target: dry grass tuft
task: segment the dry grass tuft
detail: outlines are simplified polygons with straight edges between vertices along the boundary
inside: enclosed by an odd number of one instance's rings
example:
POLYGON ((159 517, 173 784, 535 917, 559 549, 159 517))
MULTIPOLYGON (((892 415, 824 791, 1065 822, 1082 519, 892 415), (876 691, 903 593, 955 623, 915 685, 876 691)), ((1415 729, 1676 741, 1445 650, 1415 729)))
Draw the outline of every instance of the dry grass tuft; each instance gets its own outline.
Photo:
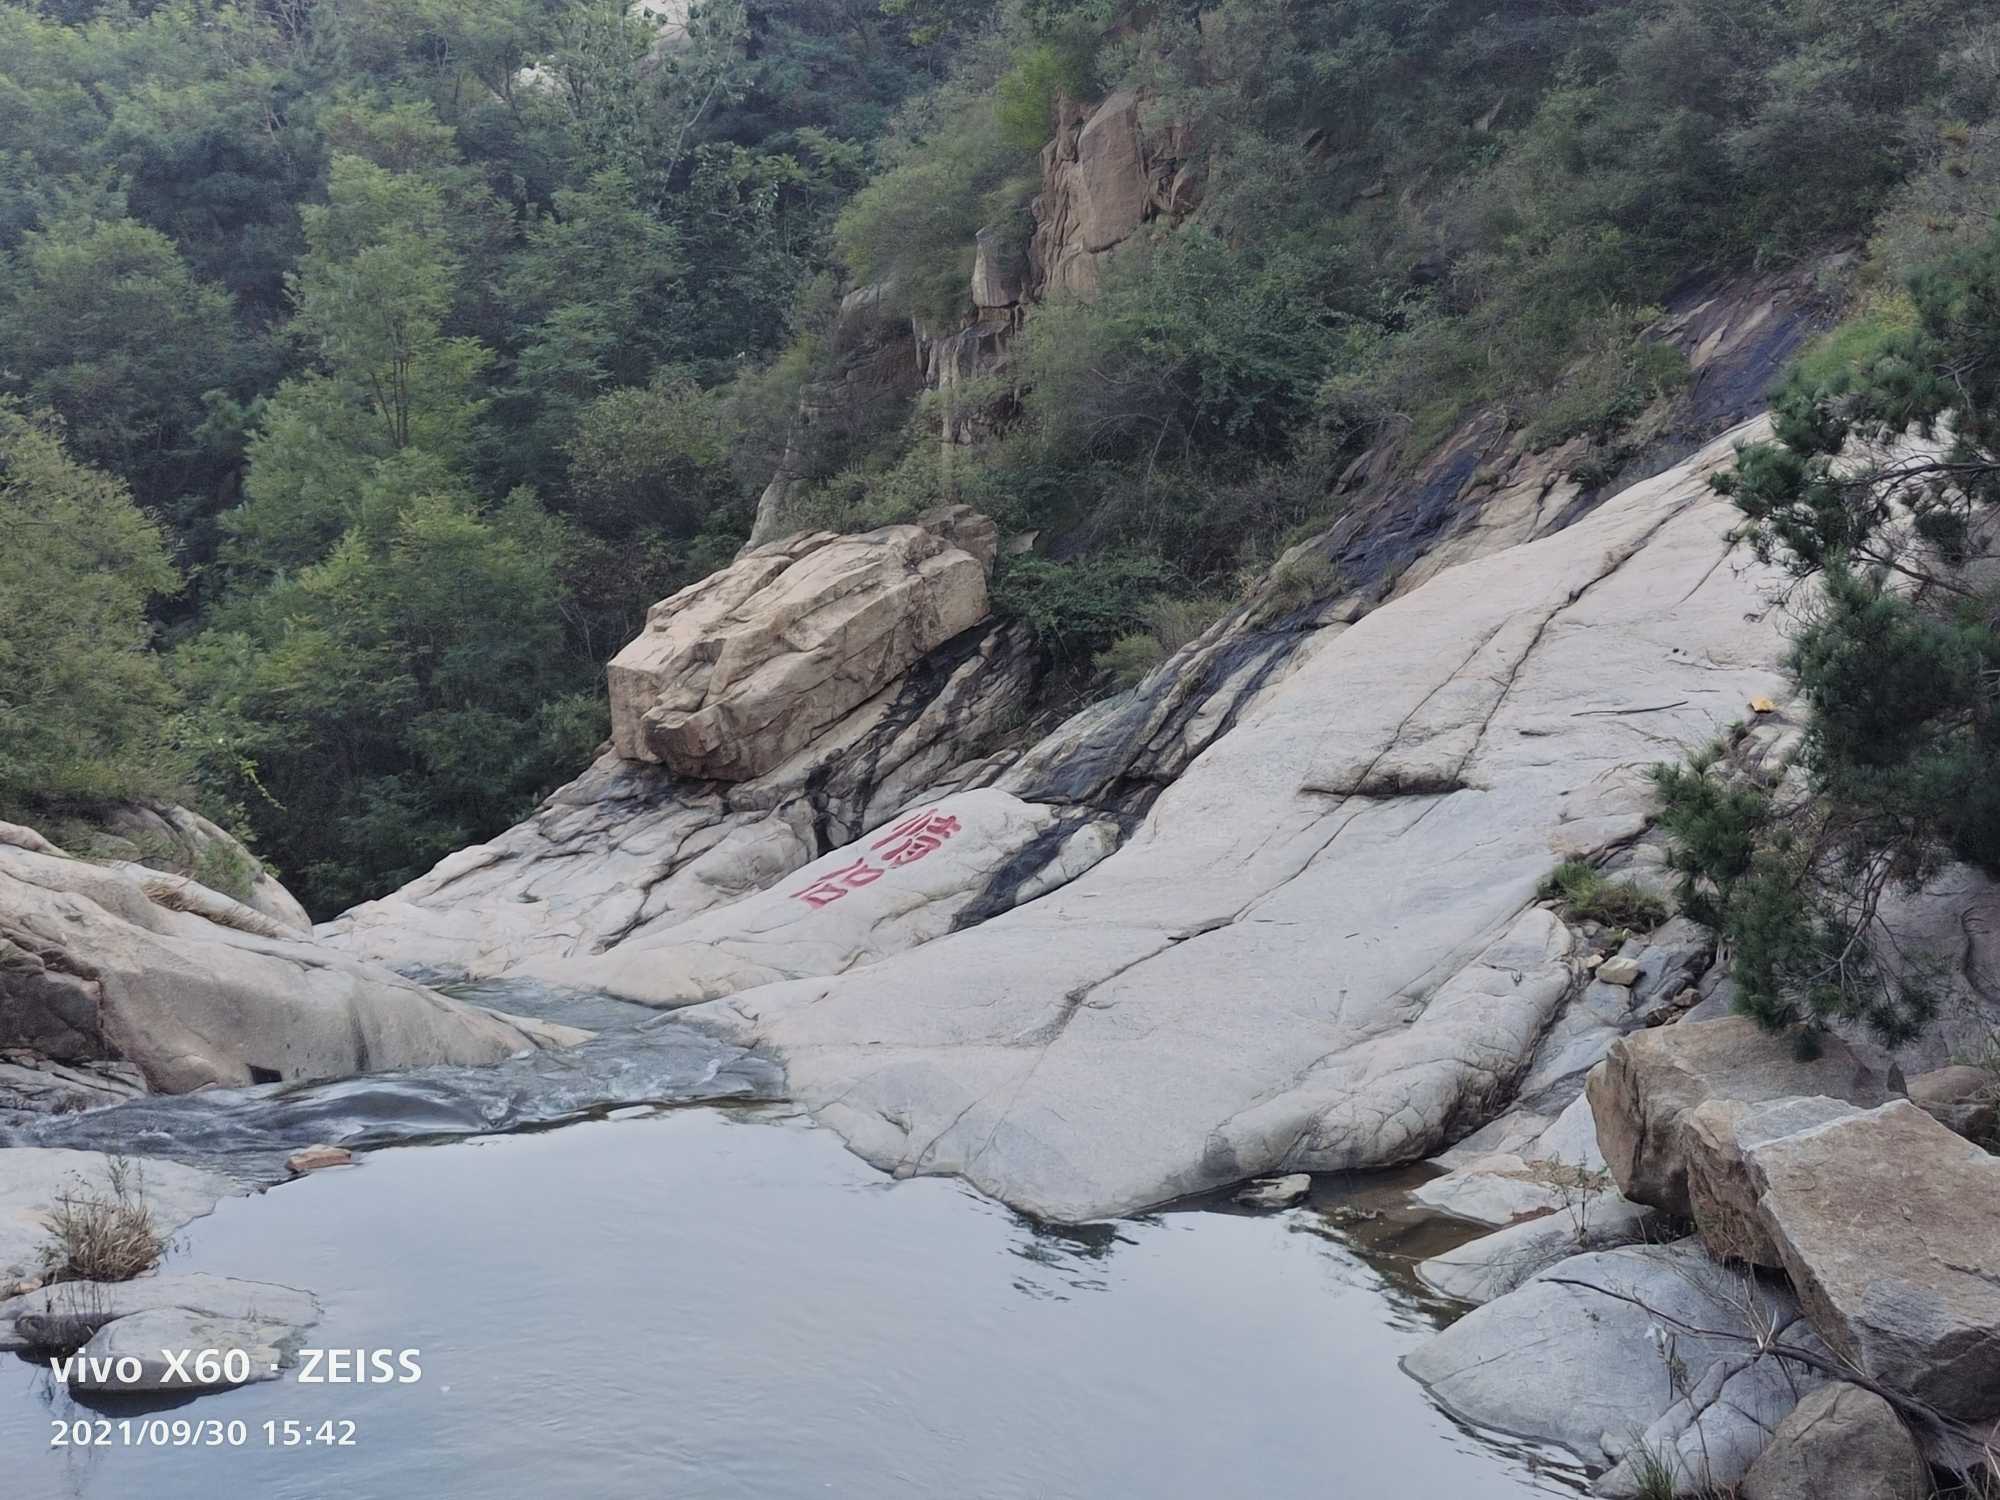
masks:
POLYGON ((100 1190, 79 1182, 76 1189, 62 1194, 47 1219, 52 1241, 41 1252, 40 1278, 46 1283, 69 1281, 126 1281, 156 1266, 167 1246, 145 1201, 142 1170, 122 1158, 112 1158, 107 1165, 105 1186, 100 1190))

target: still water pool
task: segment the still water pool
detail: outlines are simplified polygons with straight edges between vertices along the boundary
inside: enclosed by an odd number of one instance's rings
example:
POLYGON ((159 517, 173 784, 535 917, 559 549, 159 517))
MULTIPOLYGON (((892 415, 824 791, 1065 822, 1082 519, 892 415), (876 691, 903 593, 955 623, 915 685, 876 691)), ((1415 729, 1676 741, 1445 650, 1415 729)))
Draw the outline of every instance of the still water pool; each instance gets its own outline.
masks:
POLYGON ((1334 1497, 1338 1500, 1489 1500, 1569 1490, 1575 1477, 1543 1456, 1469 1434, 1435 1409, 1396 1362, 1433 1325, 1434 1310, 1311 1208, 1273 1217, 1187 1210, 1073 1233, 1042 1229, 948 1180, 887 1181, 781 1105, 629 1109, 578 1124, 395 1149, 221 1207, 186 1230, 169 1265, 309 1287, 327 1308, 310 1346, 421 1350, 422 1379, 413 1385, 312 1387, 289 1378, 171 1406, 80 1405, 25 1359, 0 1363, 0 1494, 11 1500, 267 1496, 380 1500, 539 1500, 543 1497, 892 1500, 1105 1500, 1109 1497, 1334 1497), (96 1412, 243 1420, 251 1441, 235 1450, 51 1449, 51 1422, 96 1412), (353 1447, 267 1448, 261 1423, 352 1421, 353 1447))

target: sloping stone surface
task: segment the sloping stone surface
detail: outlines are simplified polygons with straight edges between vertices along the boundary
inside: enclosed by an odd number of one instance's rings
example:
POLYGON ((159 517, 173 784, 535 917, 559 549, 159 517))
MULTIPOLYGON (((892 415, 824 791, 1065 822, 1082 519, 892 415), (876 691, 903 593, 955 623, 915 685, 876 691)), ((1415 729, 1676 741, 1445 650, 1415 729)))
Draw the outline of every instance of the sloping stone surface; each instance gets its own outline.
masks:
POLYGON ((723 570, 652 607, 644 632, 614 658, 608 670, 613 747, 623 758, 661 763, 687 776, 745 782, 775 769, 899 677, 923 655, 987 616, 986 565, 922 526, 900 524, 850 538, 816 531, 756 548, 723 570))
MULTIPOLYGON (((1783 1289, 1716 1266, 1691 1242, 1636 1246, 1577 1255, 1541 1272, 1519 1289, 1476 1309, 1405 1357, 1404 1366, 1451 1412, 1477 1425, 1565 1447, 1589 1464, 1621 1461, 1638 1437, 1683 1407, 1691 1429, 1711 1407, 1722 1413, 1752 1407, 1774 1426, 1791 1402, 1762 1387, 1810 1389, 1812 1379, 1770 1358, 1751 1360, 1742 1338, 1751 1332, 1745 1311, 1791 1338, 1801 1328, 1797 1305, 1783 1289)), ((1755 1450, 1740 1460, 1727 1484, 1747 1469, 1755 1450)))
POLYGON ((1540 1272, 1580 1253, 1619 1247, 1644 1240, 1663 1217, 1655 1210, 1631 1203, 1613 1192, 1504 1227, 1454 1250, 1426 1259, 1417 1268, 1424 1283, 1445 1296, 1478 1306, 1511 1292, 1540 1272))
POLYGON ((112 869, 0 842, 0 1045, 26 1048, 58 1061, 124 1060, 156 1091, 183 1092, 207 1085, 336 1077, 364 1071, 436 1063, 487 1064, 539 1043, 522 1029, 318 944, 189 882, 176 883, 176 892, 213 898, 188 904, 159 897, 155 882, 176 880, 133 866, 112 869), (229 920, 240 912, 252 930, 229 920))
POLYGON ((1837 1352, 1876 1381, 1914 1395, 1949 1416, 1971 1423, 2000 1416, 2000 1160, 1958 1137, 1904 1099, 1744 1149, 1760 1218, 1815 1328, 1837 1352))
POLYGON ((303 1327, 316 1322, 320 1309, 317 1299, 307 1292, 281 1285, 201 1273, 168 1272, 117 1283, 63 1282, 0 1301, 0 1349, 19 1350, 49 1346, 49 1334, 76 1328, 93 1331, 138 1315, 170 1311, 208 1318, 303 1327))
POLYGON ((1872 1107, 1890 1096, 1884 1080, 1837 1038, 1825 1038, 1816 1058, 1801 1058, 1791 1037, 1769 1033, 1745 1016, 1647 1030, 1618 1040, 1585 1084, 1604 1157, 1625 1196, 1685 1217, 1692 1211, 1687 1178, 1686 1117, 1709 1099, 1752 1103, 1816 1095, 1872 1107))
MULTIPOLYGON (((758 780, 736 784, 679 779, 665 769, 605 756, 514 830, 450 856, 420 879, 385 898, 358 906, 319 930, 325 942, 408 970, 486 978, 615 952, 622 943, 661 941, 677 926, 776 886, 806 865, 959 785, 976 786, 1005 767, 963 764, 1017 720, 1040 672, 1030 636, 1017 624, 962 635, 928 657, 786 763, 758 780)), ((1024 851, 1023 884, 1043 867, 1024 851)), ((1052 861, 1065 841, 1052 837, 1044 853, 1052 861)), ((1013 899, 1019 891, 1011 884, 994 899, 1013 899)), ((1081 812, 1071 822, 1078 829, 1093 819, 1081 812)))
POLYGON ((781 1056, 794 1091, 866 1157, 894 1171, 959 1172, 999 1197, 1053 1218, 1076 1219, 1129 1210, 1249 1175, 1359 1167, 1420 1158, 1481 1124, 1504 1100, 1575 984, 1567 929, 1535 904, 1537 884, 1559 857, 1598 852, 1635 836, 1651 808, 1646 769, 1666 748, 1705 740, 1778 685, 1781 644, 1757 565, 1728 548, 1734 513, 1705 483, 1733 449, 1728 439, 1555 536, 1464 565, 1323 641, 1165 791, 1128 844, 1085 876, 1043 899, 846 977, 771 985, 687 1013, 781 1056))
MULTIPOLYGON (((684 1005, 791 978, 841 974, 947 934, 966 907, 1017 855, 1061 822, 1059 812, 988 789, 950 795, 904 815, 740 902, 705 913, 653 936, 633 939, 596 958, 530 963, 525 972, 556 982, 662 1006, 684 1005)), ((1115 847, 1115 833, 1090 824, 1065 841, 1043 878, 1057 883, 1073 878, 1115 847)))

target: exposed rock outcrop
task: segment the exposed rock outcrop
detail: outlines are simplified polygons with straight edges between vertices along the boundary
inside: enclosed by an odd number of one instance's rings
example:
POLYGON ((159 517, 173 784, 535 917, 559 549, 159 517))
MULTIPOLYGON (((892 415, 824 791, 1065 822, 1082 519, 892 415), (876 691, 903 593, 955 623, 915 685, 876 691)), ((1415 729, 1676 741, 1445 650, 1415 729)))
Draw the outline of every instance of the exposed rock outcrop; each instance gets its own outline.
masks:
POLYGON ((171 804, 129 802, 109 805, 92 816, 98 830, 88 844, 70 851, 99 859, 120 859, 148 866, 168 876, 187 877, 207 886, 298 934, 310 931, 311 921, 303 906, 234 836, 190 809, 171 804))
POLYGON ((1094 105, 1060 101, 1054 137, 1042 152, 1043 187, 1032 209, 1037 224, 1027 252, 1034 279, 1042 297, 1061 292, 1092 293, 1099 287, 1103 261, 1154 217, 1178 218, 1193 209, 1198 193, 1185 128, 1148 120, 1149 101, 1139 92, 1121 89, 1094 105))
POLYGON ((754 549, 731 566, 653 606, 644 632, 613 659, 608 672, 614 750, 625 759, 665 764, 682 776, 738 782, 754 779, 783 765, 936 647, 986 618, 988 555, 983 561, 923 526, 898 525, 857 536, 812 532, 754 549))
MULTIPOLYGON (((1650 814, 1646 768, 1665 745, 1701 742, 1777 685, 1781 643, 1754 564, 1729 554, 1733 512, 1704 482, 1727 443, 1553 537, 1468 564, 1329 637, 1160 795, 1145 823, 1118 853, 1051 895, 851 976, 765 986, 688 1013, 782 1057, 794 1091, 870 1159, 894 1171, 959 1172, 996 1195, 1050 1217, 1073 1219, 1124 1211, 1249 1175, 1411 1161, 1450 1143, 1502 1105, 1576 983, 1567 928, 1535 903, 1540 880, 1561 856, 1595 853, 1634 837, 1650 814)), ((1016 772, 996 784, 1022 795, 1016 772)))
POLYGON ((104 867, 10 843, 0 843, 0 1047, 19 1047, 66 1065, 120 1060, 138 1071, 152 1090, 178 1093, 207 1085, 334 1077, 375 1069, 445 1062, 483 1065, 541 1043, 517 1027, 318 944, 191 882, 176 882, 163 900, 154 872, 136 866, 104 867))
POLYGON ((1820 1095, 1861 1105, 1877 1105, 1889 1097, 1887 1083, 1837 1038, 1826 1038, 1817 1057, 1800 1058, 1794 1039, 1769 1033, 1749 1018, 1733 1017, 1641 1032, 1615 1042, 1604 1063, 1591 1073, 1586 1088, 1604 1157, 1625 1196, 1681 1216, 1689 1216, 1687 1117, 1710 1099, 1752 1103, 1820 1095))

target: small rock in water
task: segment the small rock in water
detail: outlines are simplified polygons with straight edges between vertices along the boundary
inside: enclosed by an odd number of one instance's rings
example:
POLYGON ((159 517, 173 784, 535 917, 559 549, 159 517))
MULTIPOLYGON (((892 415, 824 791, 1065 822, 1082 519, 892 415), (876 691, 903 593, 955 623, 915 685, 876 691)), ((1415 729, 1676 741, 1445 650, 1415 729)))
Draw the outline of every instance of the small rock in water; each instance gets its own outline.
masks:
POLYGON ((1311 1186, 1311 1177, 1304 1173, 1294 1173, 1282 1177, 1257 1180, 1236 1194, 1236 1201, 1252 1207, 1272 1209, 1284 1208, 1306 1196, 1311 1186))
POLYGON ((1628 957, 1615 957, 1605 961, 1596 968, 1595 977, 1602 982, 1627 987, 1633 985, 1640 976, 1640 966, 1636 960, 1628 957))
POLYGON ((288 1158, 286 1165, 293 1173, 302 1174, 326 1168, 350 1165, 353 1160, 353 1153, 345 1148, 329 1144, 316 1144, 295 1153, 288 1158))

